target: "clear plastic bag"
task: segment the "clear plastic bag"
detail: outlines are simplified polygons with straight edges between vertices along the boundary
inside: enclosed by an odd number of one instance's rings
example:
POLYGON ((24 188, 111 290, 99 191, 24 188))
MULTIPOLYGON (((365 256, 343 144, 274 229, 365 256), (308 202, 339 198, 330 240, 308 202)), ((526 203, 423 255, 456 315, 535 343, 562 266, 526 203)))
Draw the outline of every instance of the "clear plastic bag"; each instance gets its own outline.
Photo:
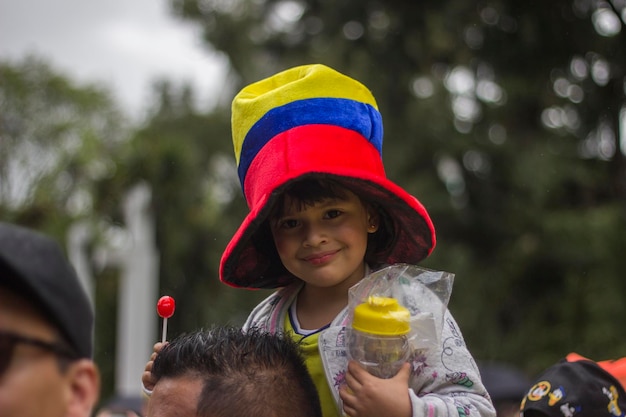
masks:
POLYGON ((349 359, 357 359, 373 375, 385 378, 395 375, 403 362, 409 361, 414 357, 427 354, 429 350, 437 348, 440 344, 444 317, 453 286, 454 274, 448 272, 431 270, 408 264, 394 264, 371 273, 349 290, 349 324, 347 330, 348 355, 349 359), (352 328, 355 308, 359 305, 367 302, 371 296, 393 298, 410 313, 410 331, 400 338, 383 338, 366 335, 352 328))

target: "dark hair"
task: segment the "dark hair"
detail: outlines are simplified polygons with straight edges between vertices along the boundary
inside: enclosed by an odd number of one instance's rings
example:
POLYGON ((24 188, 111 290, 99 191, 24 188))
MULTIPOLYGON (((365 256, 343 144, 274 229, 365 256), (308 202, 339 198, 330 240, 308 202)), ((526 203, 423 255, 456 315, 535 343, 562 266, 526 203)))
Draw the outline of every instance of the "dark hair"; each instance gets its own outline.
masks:
POLYGON ((189 376, 197 377, 204 382, 197 408, 198 415, 205 417, 287 417, 296 414, 303 417, 321 417, 321 408, 317 391, 296 343, 286 335, 270 333, 254 329, 245 332, 235 327, 223 326, 181 335, 166 345, 157 356, 154 362, 152 373, 155 379, 189 376))
MULTIPOLYGON (((347 199, 351 191, 342 184, 333 179, 308 178, 298 181, 292 182, 278 197, 270 213, 269 219, 274 219, 283 216, 286 198, 290 198, 297 210, 301 210, 328 199, 347 199)), ((368 202, 357 195, 363 204, 368 204, 368 202)))

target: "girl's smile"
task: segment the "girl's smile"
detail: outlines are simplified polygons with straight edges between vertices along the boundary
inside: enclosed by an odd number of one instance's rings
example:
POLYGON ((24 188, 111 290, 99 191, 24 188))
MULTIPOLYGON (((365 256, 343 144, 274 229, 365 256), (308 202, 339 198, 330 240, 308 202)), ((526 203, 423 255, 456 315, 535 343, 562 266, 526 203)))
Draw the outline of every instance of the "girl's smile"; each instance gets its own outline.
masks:
POLYGON ((314 265, 320 265, 329 262, 333 259, 334 255, 338 253, 340 251, 337 250, 333 251, 328 251, 320 253, 317 253, 313 255, 305 257, 304 259, 314 265))

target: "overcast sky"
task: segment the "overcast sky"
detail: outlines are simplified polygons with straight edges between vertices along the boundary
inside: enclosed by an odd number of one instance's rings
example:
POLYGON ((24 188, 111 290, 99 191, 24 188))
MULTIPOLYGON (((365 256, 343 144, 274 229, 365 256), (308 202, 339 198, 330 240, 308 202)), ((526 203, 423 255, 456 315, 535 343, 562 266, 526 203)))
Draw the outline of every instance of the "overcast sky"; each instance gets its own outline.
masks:
POLYGON ((80 83, 91 82, 102 83, 110 89, 123 109, 134 117, 139 116, 146 108, 152 82, 158 77, 166 77, 177 83, 188 81, 194 85, 202 105, 209 104, 223 82, 225 71, 224 60, 206 48, 200 41, 194 26, 176 19, 169 13, 167 0, 1 0, 0 5, 0 59, 16 61, 28 54, 35 54, 46 59, 56 71, 80 83))

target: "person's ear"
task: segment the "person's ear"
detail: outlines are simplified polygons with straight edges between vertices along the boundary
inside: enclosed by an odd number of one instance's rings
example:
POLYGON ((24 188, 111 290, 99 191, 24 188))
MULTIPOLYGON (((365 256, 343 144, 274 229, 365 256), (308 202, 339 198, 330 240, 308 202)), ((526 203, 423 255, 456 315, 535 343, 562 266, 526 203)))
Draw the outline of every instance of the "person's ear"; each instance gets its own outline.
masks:
POLYGON ((376 232, 379 228, 380 224, 380 215, 377 210, 376 210, 371 206, 367 208, 368 233, 372 233, 376 232))
POLYGON ((68 386, 69 401, 68 402, 68 417, 86 417, 91 416, 93 410, 99 398, 100 390, 100 377, 98 369, 93 361, 86 359, 80 359, 70 365, 66 375, 68 386))

